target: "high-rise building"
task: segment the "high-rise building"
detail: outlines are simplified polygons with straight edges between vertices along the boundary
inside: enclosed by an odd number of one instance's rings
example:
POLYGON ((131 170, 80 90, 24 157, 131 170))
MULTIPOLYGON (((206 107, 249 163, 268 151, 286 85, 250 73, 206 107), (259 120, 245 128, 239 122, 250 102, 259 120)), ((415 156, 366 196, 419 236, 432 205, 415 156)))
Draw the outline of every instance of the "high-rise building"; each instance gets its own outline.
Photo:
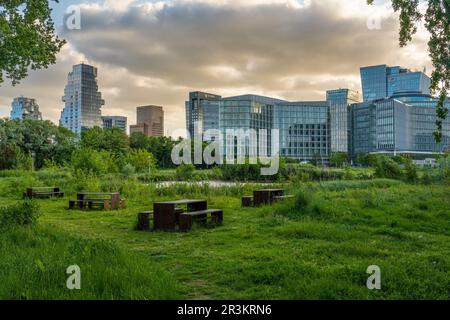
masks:
POLYGON ((124 132, 126 133, 127 129, 127 117, 121 116, 102 116, 103 126, 103 128, 111 128, 115 127, 119 128, 124 132))
POLYGON ((329 161, 330 153, 331 140, 330 133, 330 121, 329 104, 326 100, 322 102, 303 102, 277 103, 274 108, 274 127, 279 130, 280 138, 280 156, 291 158, 307 161, 318 159, 324 163, 329 161))
POLYGON ((137 107, 137 124, 130 126, 130 134, 139 132, 149 137, 154 136, 164 136, 164 112, 163 107, 159 106, 148 105, 148 106, 137 107))
POLYGON ((243 156, 272 155, 271 145, 272 147, 272 129, 274 129, 274 105, 278 102, 283 102, 285 101, 267 97, 255 95, 243 95, 239 96, 223 98, 220 103, 220 128, 224 142, 224 155, 228 156, 232 154, 236 156, 243 156), (250 130, 257 134, 252 146, 250 141, 250 130), (240 135, 229 136, 226 131, 240 132, 240 135), (266 130, 266 136, 262 137, 260 130, 266 130), (260 150, 262 146, 266 150, 260 150))
POLYGON ((80 135, 84 130, 98 126, 102 128, 101 108, 105 103, 98 89, 97 78, 97 68, 83 63, 78 65, 73 66, 73 70, 68 74, 68 80, 62 101, 66 104, 61 114, 60 125, 80 135))
POLYGON ((392 67, 385 65, 373 66, 360 68, 363 93, 363 99, 365 102, 388 98, 396 94, 412 93, 429 95, 431 80, 424 72, 414 72, 398 66, 392 67))
MULTIPOLYGON (((443 139, 440 144, 435 141, 433 134, 436 128, 436 110, 437 100, 429 96, 411 96, 407 95, 383 99, 372 102, 366 102, 352 105, 350 108, 351 144, 350 152, 354 157, 360 154, 378 153, 398 154, 402 153, 413 154, 427 154, 443 152, 450 147, 450 119, 445 119, 443 127, 443 139)), ((450 110, 450 100, 446 104, 450 110)))
POLYGON ((191 92, 189 95, 189 101, 186 101, 185 108, 186 106, 186 127, 189 134, 192 139, 208 141, 207 137, 203 137, 204 132, 211 129, 219 129, 220 122, 219 118, 220 110, 219 108, 220 104, 221 96, 211 94, 202 92, 191 92))
POLYGON ((326 92, 326 98, 330 105, 330 122, 331 134, 331 152, 348 152, 348 109, 350 105, 361 101, 359 92, 348 89, 339 89, 335 90, 330 90, 326 92))
POLYGON ((13 99, 12 106, 11 115, 11 119, 17 119, 24 120, 22 119, 42 120, 42 115, 39 110, 39 106, 35 99, 23 97, 18 97, 13 99))

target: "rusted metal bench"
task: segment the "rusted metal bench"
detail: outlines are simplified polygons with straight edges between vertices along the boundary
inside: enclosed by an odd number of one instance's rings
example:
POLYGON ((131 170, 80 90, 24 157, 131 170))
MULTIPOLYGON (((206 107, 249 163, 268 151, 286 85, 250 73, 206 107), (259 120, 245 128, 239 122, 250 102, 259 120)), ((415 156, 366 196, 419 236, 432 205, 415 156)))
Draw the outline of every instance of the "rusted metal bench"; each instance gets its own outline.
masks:
MULTIPOLYGON (((139 231, 148 231, 151 229, 150 226, 150 221, 154 219, 154 211, 143 211, 138 213, 138 221, 136 226, 136 230, 139 231)), ((179 224, 179 215, 183 213, 183 209, 179 208, 176 208, 175 211, 176 216, 178 216, 176 220, 177 220, 177 224, 179 224)))
POLYGON ((76 207, 79 209, 92 209, 95 207, 99 207, 100 209, 109 210, 126 209, 126 200, 120 198, 120 193, 90 193, 82 192, 77 194, 77 200, 69 200, 69 209, 73 209, 76 207))
POLYGON ((180 231, 186 232, 192 229, 194 222, 206 223, 209 215, 212 221, 213 221, 217 224, 221 224, 223 221, 223 211, 219 209, 210 209, 206 210, 191 212, 187 212, 180 215, 180 231))
POLYGON ((46 199, 54 197, 58 197, 59 198, 64 197, 64 193, 60 192, 60 188, 58 187, 31 187, 26 189, 26 191, 23 195, 24 199, 46 199))
POLYGON ((253 206, 253 197, 251 196, 245 196, 243 197, 242 198, 242 207, 249 207, 253 206))

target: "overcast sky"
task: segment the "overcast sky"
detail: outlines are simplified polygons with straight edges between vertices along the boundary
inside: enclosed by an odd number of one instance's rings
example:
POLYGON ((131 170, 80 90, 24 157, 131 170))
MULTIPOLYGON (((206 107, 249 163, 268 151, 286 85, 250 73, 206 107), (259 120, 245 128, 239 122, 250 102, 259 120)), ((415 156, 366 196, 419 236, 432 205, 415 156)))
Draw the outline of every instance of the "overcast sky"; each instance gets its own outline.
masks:
POLYGON ((172 0, 163 1, 123 0, 87 1, 63 0, 54 5, 53 15, 60 35, 68 42, 59 55, 57 63, 46 70, 32 71, 28 78, 14 88, 6 81, 0 88, 0 117, 9 115, 11 102, 14 97, 22 95, 37 99, 44 117, 57 123, 63 106, 61 101, 68 73, 74 64, 82 62, 93 64, 99 69, 99 86, 106 103, 102 111, 104 115, 128 115, 130 125, 135 123, 135 106, 150 104, 163 105, 166 113, 166 134, 185 126, 184 103, 190 91, 199 90, 226 96, 248 93, 261 94, 291 100, 323 100, 327 89, 348 88, 360 91, 359 67, 378 64, 400 65, 414 69, 427 68, 428 75, 432 71, 426 48, 427 34, 421 31, 410 46, 400 49, 398 45, 398 20, 389 6, 390 1, 376 1, 376 6, 366 6, 366 0, 172 0), (81 30, 68 30, 62 27, 66 10, 72 3, 81 6, 81 30))

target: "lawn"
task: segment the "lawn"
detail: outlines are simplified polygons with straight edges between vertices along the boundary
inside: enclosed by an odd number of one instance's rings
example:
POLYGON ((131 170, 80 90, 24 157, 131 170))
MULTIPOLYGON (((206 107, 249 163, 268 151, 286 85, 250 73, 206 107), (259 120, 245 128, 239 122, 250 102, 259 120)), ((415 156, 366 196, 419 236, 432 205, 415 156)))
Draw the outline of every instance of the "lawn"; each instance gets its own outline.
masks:
MULTIPOLYGON (((127 210, 107 212, 67 211, 68 198, 57 200, 40 200, 42 214, 37 227, 13 229, 2 234, 0 251, 3 257, 0 262, 0 298, 83 299, 316 299, 450 299, 450 187, 442 185, 411 185, 391 180, 373 180, 368 181, 336 181, 308 184, 312 197, 308 208, 299 211, 294 202, 259 208, 241 208, 239 196, 250 191, 244 187, 212 189, 205 187, 175 187, 159 190, 152 185, 133 185, 136 190, 129 192, 127 210), (225 221, 223 226, 216 228, 195 228, 191 233, 136 232, 132 230, 139 210, 151 208, 154 201, 187 197, 207 198, 210 207, 223 208, 225 221), (65 289, 65 268, 71 264, 79 264, 82 272, 82 288, 78 293, 65 289), (378 264, 382 273, 382 289, 373 291, 366 289, 367 267, 378 264)), ((19 201, 20 197, 11 187, 21 188, 31 180, 18 176, 0 178, 1 206, 19 201)), ((304 185, 285 184, 286 188, 293 194, 304 185)))

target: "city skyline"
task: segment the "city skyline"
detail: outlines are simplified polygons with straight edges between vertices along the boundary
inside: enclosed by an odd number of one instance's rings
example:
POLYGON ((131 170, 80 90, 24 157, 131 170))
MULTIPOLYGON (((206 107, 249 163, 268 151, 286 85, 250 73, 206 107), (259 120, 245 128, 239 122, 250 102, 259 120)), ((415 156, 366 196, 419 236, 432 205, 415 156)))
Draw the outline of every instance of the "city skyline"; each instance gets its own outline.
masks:
MULTIPOLYGON (((133 120, 136 106, 150 103, 165 106, 167 133, 184 126, 184 105, 186 93, 198 90, 229 96, 250 93, 259 94, 293 101, 322 100, 327 90, 345 88, 360 91, 359 67, 382 64, 397 65, 407 68, 432 71, 426 48, 426 37, 421 31, 413 43, 405 48, 398 48, 398 23, 384 1, 379 1, 375 7, 367 7, 364 0, 343 2, 330 0, 309 2, 285 1, 223 1, 218 4, 211 1, 166 1, 164 6, 146 1, 107 1, 83 5, 81 30, 60 30, 59 34, 68 40, 55 65, 46 70, 30 72, 30 76, 14 88, 6 81, 0 88, 0 117, 8 116, 11 100, 17 96, 24 95, 37 98, 45 118, 57 123, 63 105, 60 101, 66 77, 72 66, 83 61, 100 69, 98 84, 106 102, 102 115, 123 115, 133 120), (369 30, 366 20, 377 11, 381 17, 381 30, 369 30), (189 43, 183 41, 184 36, 189 39, 200 39, 189 43), (265 34, 264 41, 255 36, 259 34, 265 34), (221 34, 221 39, 215 39, 214 34, 221 34), (122 38, 121 32, 130 35, 122 38), (195 49, 204 47, 204 51, 195 49), (348 52, 353 53, 350 59, 348 52)), ((69 1, 55 6, 55 23, 61 24, 61 16, 67 5, 81 1, 69 1)))

